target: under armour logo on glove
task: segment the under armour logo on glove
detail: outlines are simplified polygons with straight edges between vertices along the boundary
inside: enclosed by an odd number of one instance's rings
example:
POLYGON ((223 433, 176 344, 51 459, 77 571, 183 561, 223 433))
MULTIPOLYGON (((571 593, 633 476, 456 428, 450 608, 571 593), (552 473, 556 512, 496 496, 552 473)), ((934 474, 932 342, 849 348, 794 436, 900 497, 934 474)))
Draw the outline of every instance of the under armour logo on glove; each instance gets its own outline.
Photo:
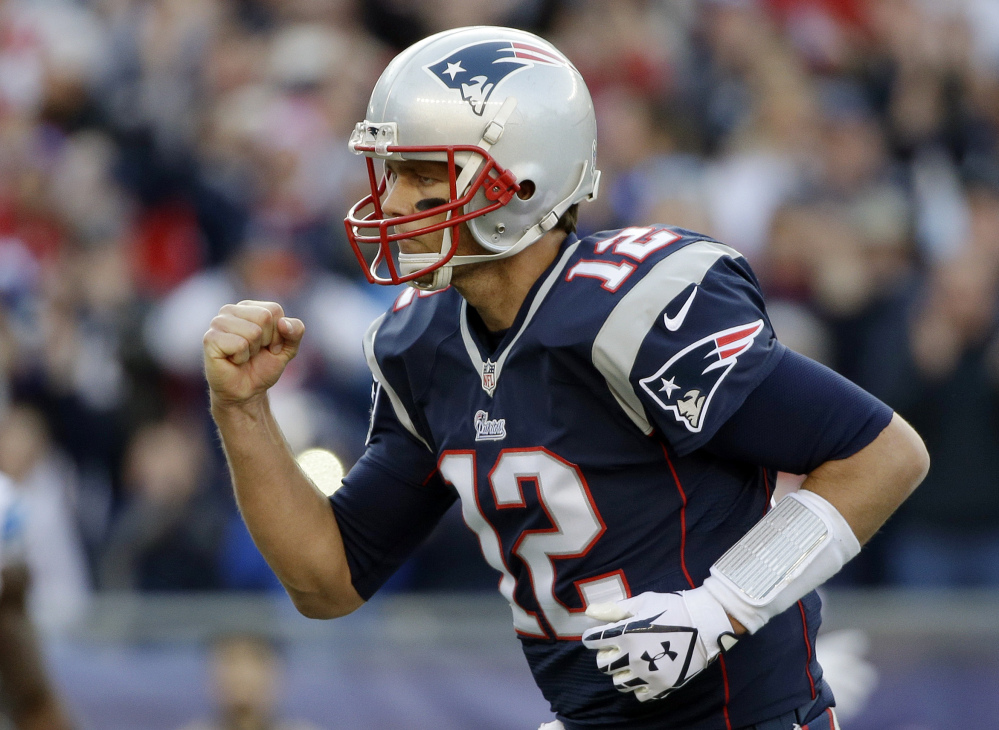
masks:
POLYGON ((720 653, 719 639, 723 636, 726 649, 735 643, 730 622, 724 610, 702 589, 677 593, 647 593, 612 604, 597 604, 587 608, 587 615, 595 619, 614 622, 587 631, 583 637, 584 646, 597 651, 596 663, 599 670, 611 676, 614 685, 620 692, 631 692, 642 702, 662 698, 679 688, 710 664, 720 653))
POLYGON ((660 660, 667 656, 669 657, 670 661, 675 661, 678 653, 670 650, 670 641, 666 641, 661 643, 663 650, 661 653, 654 656, 649 656, 648 652, 643 653, 641 658, 649 664, 649 671, 657 671, 656 661, 660 660))

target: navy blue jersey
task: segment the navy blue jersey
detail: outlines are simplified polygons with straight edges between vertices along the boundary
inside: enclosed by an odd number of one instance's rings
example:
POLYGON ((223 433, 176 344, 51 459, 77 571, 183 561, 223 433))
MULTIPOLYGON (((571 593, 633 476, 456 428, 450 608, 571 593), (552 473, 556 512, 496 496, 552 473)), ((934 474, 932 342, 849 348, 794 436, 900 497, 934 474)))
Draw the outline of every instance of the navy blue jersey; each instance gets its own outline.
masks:
MULTIPOLYGON (((378 386, 369 450, 333 499, 335 511, 376 492, 376 473, 391 473, 407 481, 404 495, 391 499, 390 529, 402 532, 395 544, 409 546, 458 495, 466 524, 477 534, 485 559, 500 573, 499 590, 511 605, 514 626, 539 687, 568 728, 732 728, 756 723, 794 709, 825 690, 812 648, 819 621, 819 598, 813 593, 740 644, 679 691, 657 702, 643 703, 614 689, 610 678, 596 670, 594 653, 581 645, 580 634, 598 623, 583 614, 588 603, 616 600, 647 591, 678 591, 701 585, 712 564, 768 510, 776 471, 744 459, 730 459, 704 447, 784 356, 767 317, 758 285, 745 259, 726 245, 681 230, 652 226, 607 232, 579 241, 570 236, 557 259, 534 286, 513 325, 494 349, 477 331, 465 301, 453 288, 430 294, 408 290, 369 332, 364 346, 378 386), (417 514, 405 504, 436 505, 417 514)), ((354 577, 359 591, 366 599, 397 557, 372 556, 375 585, 354 577)), ((337 511, 346 544, 362 540, 371 527, 356 525, 337 511)))

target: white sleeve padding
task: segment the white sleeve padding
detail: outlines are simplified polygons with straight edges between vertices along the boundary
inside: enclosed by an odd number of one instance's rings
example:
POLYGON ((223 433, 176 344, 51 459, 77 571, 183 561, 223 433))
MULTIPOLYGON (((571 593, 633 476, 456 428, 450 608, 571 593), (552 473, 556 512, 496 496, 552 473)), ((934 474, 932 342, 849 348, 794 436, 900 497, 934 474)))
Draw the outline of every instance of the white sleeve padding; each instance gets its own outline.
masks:
POLYGON ((786 496, 712 566, 703 586, 722 604, 728 614, 737 620, 752 633, 834 575, 860 551, 860 545, 848 523, 833 505, 813 491, 801 490, 786 496))

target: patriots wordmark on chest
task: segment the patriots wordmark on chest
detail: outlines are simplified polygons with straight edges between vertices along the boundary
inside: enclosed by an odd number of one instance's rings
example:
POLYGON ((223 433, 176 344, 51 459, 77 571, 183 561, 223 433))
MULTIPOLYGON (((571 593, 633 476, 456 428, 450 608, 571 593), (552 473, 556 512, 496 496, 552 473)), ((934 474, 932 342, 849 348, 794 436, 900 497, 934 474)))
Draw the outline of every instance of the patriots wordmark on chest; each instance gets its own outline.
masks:
POLYGON ((475 413, 473 422, 476 435, 475 441, 492 441, 505 439, 507 435, 505 425, 505 419, 490 419, 487 411, 480 410, 475 413))

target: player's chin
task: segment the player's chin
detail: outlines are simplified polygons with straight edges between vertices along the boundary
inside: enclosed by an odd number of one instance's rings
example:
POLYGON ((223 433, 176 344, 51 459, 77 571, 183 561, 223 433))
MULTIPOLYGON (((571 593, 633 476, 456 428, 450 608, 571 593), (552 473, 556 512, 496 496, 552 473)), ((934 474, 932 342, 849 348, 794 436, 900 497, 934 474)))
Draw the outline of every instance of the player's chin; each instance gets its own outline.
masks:
POLYGON ((413 282, 417 288, 425 288, 430 287, 432 283, 435 275, 431 273, 417 278, 413 282))

